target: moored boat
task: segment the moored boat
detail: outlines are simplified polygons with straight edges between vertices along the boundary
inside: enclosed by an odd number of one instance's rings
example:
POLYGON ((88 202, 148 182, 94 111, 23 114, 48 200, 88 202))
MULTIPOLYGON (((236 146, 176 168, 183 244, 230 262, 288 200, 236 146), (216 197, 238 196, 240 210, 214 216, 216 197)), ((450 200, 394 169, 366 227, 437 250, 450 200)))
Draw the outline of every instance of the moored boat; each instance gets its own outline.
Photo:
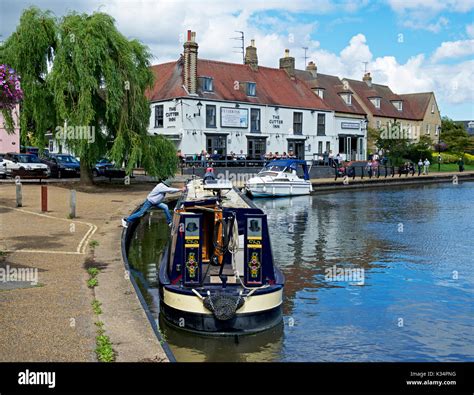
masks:
POLYGON ((266 215, 229 182, 208 182, 198 179, 187 184, 187 189, 177 203, 174 213, 170 243, 164 253, 159 272, 160 298, 160 309, 162 316, 169 324, 185 330, 218 335, 229 335, 253 333, 274 327, 282 321, 281 309, 283 294, 284 278, 278 267, 274 265, 266 215))
POLYGON ((270 162, 254 177, 250 178, 245 185, 246 192, 253 197, 279 197, 290 196, 307 195, 312 192, 312 185, 309 176, 309 170, 306 161, 294 159, 278 159, 270 162), (302 179, 298 174, 298 170, 302 175, 302 179))

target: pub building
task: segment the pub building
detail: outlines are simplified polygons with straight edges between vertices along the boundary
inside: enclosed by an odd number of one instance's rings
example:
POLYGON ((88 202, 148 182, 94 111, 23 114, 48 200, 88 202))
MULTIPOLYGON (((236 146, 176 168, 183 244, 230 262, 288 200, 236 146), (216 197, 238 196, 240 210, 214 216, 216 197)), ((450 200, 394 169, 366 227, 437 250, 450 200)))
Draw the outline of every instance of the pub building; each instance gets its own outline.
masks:
POLYGON ((212 154, 216 151, 222 158, 233 152, 239 156, 242 152, 249 159, 260 159, 267 153, 293 153, 297 158, 310 160, 330 150, 337 154, 340 144, 334 127, 336 122, 334 110, 312 90, 309 84, 296 76, 295 59, 286 50, 278 68, 263 67, 258 65, 257 51, 254 41, 246 48, 245 64, 238 64, 198 58, 198 46, 195 32, 188 31, 183 54, 179 60, 151 67, 155 77, 154 87, 146 93, 152 110, 148 132, 153 135, 163 135, 173 141, 178 149, 187 157, 200 154, 203 149, 212 154))

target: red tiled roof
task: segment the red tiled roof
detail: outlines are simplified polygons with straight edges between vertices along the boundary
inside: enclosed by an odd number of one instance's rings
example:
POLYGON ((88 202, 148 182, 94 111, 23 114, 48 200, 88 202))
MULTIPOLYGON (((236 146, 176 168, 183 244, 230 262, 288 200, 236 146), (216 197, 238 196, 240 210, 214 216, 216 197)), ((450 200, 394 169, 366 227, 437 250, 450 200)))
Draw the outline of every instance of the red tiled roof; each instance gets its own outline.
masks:
MULTIPOLYGON (((306 83, 296 78, 292 80, 284 70, 259 66, 257 70, 253 70, 249 65, 230 63, 210 60, 198 59, 197 70, 198 76, 213 77, 214 92, 198 92, 198 97, 213 100, 235 101, 259 104, 326 110, 332 110, 318 96, 313 93, 306 83), (234 89, 235 81, 256 83, 256 97, 249 97, 242 89, 238 90, 234 89)), ((182 62, 176 61, 151 67, 155 77, 154 87, 146 93, 147 97, 150 101, 156 101, 188 96, 182 85, 182 73, 183 69, 182 62)))
POLYGON ((323 100, 330 108, 337 112, 347 113, 352 114, 365 115, 365 112, 357 100, 352 96, 351 105, 347 105, 340 96, 339 93, 344 92, 344 86, 341 80, 336 76, 334 76, 318 73, 315 79, 311 73, 311 72, 303 70, 296 70, 296 76, 307 83, 310 88, 320 88, 324 89, 323 100))
POLYGON ((408 102, 413 113, 418 119, 423 119, 429 104, 433 92, 423 92, 425 93, 402 94, 399 96, 406 102, 408 102))
POLYGON ((400 119, 406 119, 417 120, 419 119, 412 110, 410 101, 404 100, 401 96, 394 93, 391 90, 388 86, 372 83, 370 87, 363 81, 359 81, 350 79, 346 79, 351 87, 373 115, 376 116, 400 119), (372 97, 380 97, 380 109, 376 108, 369 99, 372 97), (398 100, 403 102, 403 111, 398 111, 391 101, 396 101, 398 100))

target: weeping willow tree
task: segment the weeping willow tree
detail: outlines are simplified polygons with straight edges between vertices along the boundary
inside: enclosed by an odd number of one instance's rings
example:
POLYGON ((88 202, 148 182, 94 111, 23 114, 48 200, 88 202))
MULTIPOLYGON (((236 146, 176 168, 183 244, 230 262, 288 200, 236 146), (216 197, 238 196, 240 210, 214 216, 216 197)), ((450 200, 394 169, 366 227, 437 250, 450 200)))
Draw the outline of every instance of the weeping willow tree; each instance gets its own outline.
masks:
POLYGON ((153 75, 150 69, 150 54, 146 47, 136 40, 129 40, 116 29, 114 18, 104 13, 96 12, 90 15, 71 13, 58 20, 52 17, 50 13, 31 8, 24 12, 17 30, 5 43, 0 55, 5 57, 18 71, 24 80, 29 80, 29 85, 23 85, 25 99, 22 106, 25 120, 21 125, 43 139, 46 132, 50 131, 62 140, 81 160, 81 182, 92 183, 91 168, 98 159, 106 155, 117 164, 124 164, 128 174, 138 163, 145 168, 149 174, 159 177, 167 177, 175 173, 177 161, 174 145, 168 139, 148 135, 147 130, 150 117, 150 107, 144 92, 153 85, 153 75), (35 42, 35 46, 27 45, 30 41, 35 42))

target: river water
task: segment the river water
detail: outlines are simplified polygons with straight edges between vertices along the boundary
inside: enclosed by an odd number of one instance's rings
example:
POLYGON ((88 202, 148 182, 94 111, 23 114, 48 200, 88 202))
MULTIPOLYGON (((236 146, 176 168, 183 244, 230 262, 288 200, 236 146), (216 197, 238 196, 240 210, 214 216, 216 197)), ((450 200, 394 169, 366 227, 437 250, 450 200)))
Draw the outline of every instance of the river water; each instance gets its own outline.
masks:
MULTIPOLYGON (((240 338, 237 344, 234 339, 201 337, 176 330, 161 323, 160 328, 178 361, 474 361, 474 182, 447 184, 350 191, 291 198, 256 200, 256 204, 265 210, 270 225, 274 258, 286 276, 285 295, 283 309, 284 321, 281 326, 267 332, 240 338)), ((135 274, 153 314, 158 318, 157 267, 169 232, 160 212, 154 212, 141 222, 133 239, 129 255, 130 263, 138 270, 135 274)))

